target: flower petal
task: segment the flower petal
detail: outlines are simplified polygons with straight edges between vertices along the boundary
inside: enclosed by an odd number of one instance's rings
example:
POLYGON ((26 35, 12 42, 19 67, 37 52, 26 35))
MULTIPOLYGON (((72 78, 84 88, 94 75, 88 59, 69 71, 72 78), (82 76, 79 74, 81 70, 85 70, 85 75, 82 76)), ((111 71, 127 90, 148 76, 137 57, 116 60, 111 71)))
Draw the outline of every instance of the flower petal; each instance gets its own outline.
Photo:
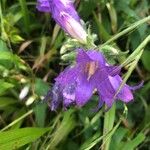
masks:
POLYGON ((95 74, 95 77, 92 78, 95 78, 95 84, 98 91, 100 97, 100 101, 105 102, 105 104, 109 107, 111 107, 114 101, 113 96, 114 98, 115 92, 115 91, 110 81, 109 80, 109 75, 107 71, 107 68, 103 68, 99 69, 95 74))
POLYGON ((121 70, 121 67, 119 66, 112 66, 108 65, 110 66, 106 66, 108 73, 110 76, 114 76, 119 74, 121 70))
POLYGON ((77 106, 82 106, 86 104, 88 102, 92 95, 93 94, 94 86, 91 82, 87 80, 87 76, 86 74, 82 74, 82 77, 81 75, 77 82, 76 95, 76 102, 77 106))
MULTIPOLYGON (((61 3, 66 7, 70 4, 74 3, 73 2, 73 0, 60 0, 61 3)), ((55 1, 56 1, 57 0, 55 0, 55 1)))
POLYGON ((99 62, 100 67, 101 66, 105 65, 106 60, 105 59, 103 55, 100 51, 92 50, 90 50, 86 51, 80 48, 79 50, 78 48, 78 54, 76 60, 77 63, 81 63, 94 62, 92 61, 97 62, 99 62))
POLYGON ((37 0, 37 6, 36 7, 39 11, 44 12, 51 12, 50 4, 48 0, 37 0))
POLYGON ((98 92, 100 97, 100 101, 105 102, 105 104, 109 107, 111 107, 114 101, 113 96, 114 98, 115 92, 112 86, 109 81, 109 79, 108 79, 104 81, 99 84, 98 88, 98 92))
POLYGON ((62 98, 62 94, 61 91, 62 91, 61 87, 62 89, 61 85, 56 82, 52 89, 50 94, 49 95, 51 99, 50 105, 50 109, 53 111, 55 111, 61 103, 63 99, 62 98))
POLYGON ((103 55, 100 51, 94 50, 89 50, 88 49, 87 54, 90 58, 92 60, 96 62, 99 62, 100 66, 103 66, 106 62, 106 61, 103 55))
POLYGON ((129 89, 134 91, 137 90, 143 86, 144 82, 145 81, 141 81, 141 83, 135 86, 129 86, 129 89))
POLYGON ((66 32, 67 30, 67 34, 68 32, 72 37, 76 39, 82 43, 86 43, 87 41, 87 34, 86 32, 79 21, 78 21, 71 16, 69 15, 65 15, 64 17, 65 23, 64 21, 66 32))
POLYGON ((76 66, 67 67, 63 72, 62 71, 56 79, 55 77, 55 81, 60 83, 61 85, 65 86, 75 81, 80 73, 81 71, 81 70, 80 66, 76 65, 76 66))
POLYGON ((38 0, 37 3, 37 8, 39 11, 46 12, 50 12, 52 15, 52 17, 61 27, 66 32, 71 36, 76 39, 80 42, 85 44, 87 41, 87 34, 83 27, 82 26, 81 21, 80 23, 80 18, 73 4, 73 0, 38 0))
POLYGON ((72 83, 68 85, 67 84, 63 90, 63 104, 65 108, 69 106, 74 103, 75 103, 75 94, 76 86, 76 82, 72 83))
POLYGON ((86 51, 80 48, 80 49, 77 50, 78 52, 76 59, 76 62, 79 63, 86 63, 92 61, 88 55, 86 51))
MULTIPOLYGON (((126 83, 120 91, 118 95, 117 94, 117 98, 125 102, 128 102, 132 100, 133 99, 133 95, 128 85, 126 83)), ((109 80, 111 83, 116 92, 117 92, 117 89, 118 91, 120 84, 121 86, 122 81, 121 77, 118 75, 117 75, 113 77, 109 76, 109 80)))

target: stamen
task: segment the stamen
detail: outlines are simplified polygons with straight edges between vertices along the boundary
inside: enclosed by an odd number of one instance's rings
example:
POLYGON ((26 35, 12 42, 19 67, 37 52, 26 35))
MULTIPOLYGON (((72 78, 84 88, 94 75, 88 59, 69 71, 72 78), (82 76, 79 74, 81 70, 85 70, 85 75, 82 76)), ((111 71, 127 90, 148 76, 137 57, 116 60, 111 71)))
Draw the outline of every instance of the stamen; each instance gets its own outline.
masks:
POLYGON ((90 79, 93 74, 94 76, 94 74, 96 71, 98 67, 98 62, 96 61, 91 62, 87 63, 85 68, 85 72, 89 74, 88 75, 87 81, 88 80, 90 79))

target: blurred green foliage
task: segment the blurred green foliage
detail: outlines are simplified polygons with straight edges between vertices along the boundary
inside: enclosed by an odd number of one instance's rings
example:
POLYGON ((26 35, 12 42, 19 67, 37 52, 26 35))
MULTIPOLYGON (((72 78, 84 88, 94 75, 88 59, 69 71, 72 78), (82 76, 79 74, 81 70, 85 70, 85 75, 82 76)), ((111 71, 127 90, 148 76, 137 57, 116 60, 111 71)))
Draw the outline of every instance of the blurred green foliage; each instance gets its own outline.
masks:
MULTIPOLYGON (((53 21, 50 14, 39 13, 36 9, 36 1, 26 0, 0 0, 0 31, 1 35, 0 42, 0 125, 1 129, 0 136, 0 150, 23 149, 46 150, 50 149, 69 150, 90 150, 88 149, 119 150, 150 149, 150 104, 149 100, 150 94, 150 50, 149 37, 143 48, 144 52, 138 64, 129 79, 129 83, 133 85, 142 80, 145 82, 143 88, 134 93, 135 99, 125 107, 118 101, 111 110, 105 112, 103 108, 97 112, 93 112, 90 108, 94 108, 97 103, 97 97, 93 96, 92 100, 88 104, 82 108, 71 108, 66 111, 60 109, 58 112, 51 112, 46 104, 42 99, 54 82, 54 78, 71 62, 60 60, 65 57, 60 55, 60 50, 67 39, 64 33, 53 21), (26 87, 29 89, 22 99, 20 95, 26 87), (103 129, 106 129, 106 134, 103 129)), ((143 18, 150 15, 150 0, 145 0, 75 0, 76 7, 81 17, 86 23, 87 26, 91 26, 92 32, 98 35, 96 42, 100 47, 105 45, 105 41, 108 45, 102 49, 107 54, 109 61, 113 63, 121 63, 127 60, 130 53, 135 52, 136 48, 146 39, 150 33, 150 20, 135 27, 128 32, 124 33, 113 41, 107 43, 110 38, 114 38, 114 35, 120 35, 120 32, 131 27, 132 24, 137 22, 143 18)), ((131 58, 140 55, 140 51, 131 58)), ((124 67, 124 71, 127 71, 128 67, 124 67)), ((75 58, 71 56, 71 59, 75 58)))

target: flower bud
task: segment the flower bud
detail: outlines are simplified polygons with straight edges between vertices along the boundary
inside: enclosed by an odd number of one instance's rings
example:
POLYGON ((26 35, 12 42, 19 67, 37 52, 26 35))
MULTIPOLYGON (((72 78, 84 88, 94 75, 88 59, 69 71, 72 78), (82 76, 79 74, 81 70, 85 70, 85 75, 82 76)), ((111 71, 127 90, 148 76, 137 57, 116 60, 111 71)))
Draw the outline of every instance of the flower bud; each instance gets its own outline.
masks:
POLYGON ((66 21, 64 22, 65 24, 65 28, 68 33, 74 38, 78 40, 78 41, 82 43, 86 43, 87 39, 87 33, 86 32, 81 25, 80 22, 76 21, 75 19, 70 16, 68 17, 66 17, 66 21))
POLYGON ((21 91, 19 95, 19 99, 21 99, 21 100, 25 98, 27 95, 29 91, 29 86, 28 85, 24 87, 21 91))
POLYGON ((26 106, 29 106, 30 105, 35 101, 36 97, 37 96, 32 95, 34 96, 29 97, 26 102, 26 104, 25 102, 26 106))
POLYGON ((49 12, 51 13, 54 20, 60 25, 62 29, 66 32, 72 37, 76 39, 80 42, 84 44, 87 42, 87 34, 83 27, 82 26, 80 20, 80 18, 77 13, 73 5, 73 1, 71 0, 38 0, 37 7, 38 10, 44 12, 49 12))

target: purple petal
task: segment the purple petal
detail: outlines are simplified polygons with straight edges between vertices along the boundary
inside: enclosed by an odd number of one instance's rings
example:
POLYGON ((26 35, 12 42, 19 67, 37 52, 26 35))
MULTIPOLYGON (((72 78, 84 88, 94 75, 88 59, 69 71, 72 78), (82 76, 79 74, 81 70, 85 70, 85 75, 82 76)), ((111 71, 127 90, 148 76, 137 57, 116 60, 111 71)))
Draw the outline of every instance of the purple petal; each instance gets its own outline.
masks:
POLYGON ((120 74, 121 68, 120 66, 106 66, 108 73, 110 76, 114 76, 120 74))
POLYGON ((92 95, 93 94, 94 86, 91 82, 87 80, 87 76, 88 75, 84 74, 81 76, 80 77, 77 82, 76 95, 76 102, 77 106, 82 106, 86 104, 88 102, 92 95))
POLYGON ((67 33, 71 34, 69 35, 76 39, 82 43, 84 43, 84 45, 87 41, 87 34, 85 30, 82 26, 80 22, 81 21, 78 21, 74 18, 71 16, 67 14, 65 14, 62 16, 64 21, 63 26, 64 24, 64 29, 67 33))
POLYGON ((99 68, 98 68, 94 75, 91 77, 91 80, 95 80, 92 82, 95 82, 95 86, 98 87, 99 87, 100 84, 104 82, 107 82, 108 80, 109 73, 108 72, 106 67, 104 66, 99 68))
POLYGON ((49 93, 49 95, 52 99, 51 104, 51 110, 55 110, 60 104, 61 103, 63 103, 64 108, 66 108, 71 105, 75 104, 80 107, 86 104, 90 99, 95 89, 98 91, 99 97, 100 97, 99 102, 97 109, 99 109, 105 103, 109 109, 111 107, 116 99, 123 100, 121 101, 127 102, 131 101, 133 99, 133 95, 131 91, 141 87, 142 83, 139 85, 134 87, 130 87, 126 83, 118 93, 119 88, 123 81, 121 77, 118 74, 120 73, 121 67, 119 66, 112 66, 108 64, 107 63, 103 55, 99 52, 94 50, 84 51, 83 49, 79 49, 78 52, 76 63, 75 65, 67 68, 56 78, 56 82, 52 90, 52 92, 51 97, 49 93))
POLYGON ((62 12, 66 12, 64 13, 68 14, 74 18, 75 20, 80 21, 80 19, 76 10, 75 9, 74 4, 73 6, 73 1, 71 0, 50 0, 50 5, 54 16, 54 18, 56 14, 56 17, 59 13, 59 16, 62 12))
POLYGON ((86 51, 80 48, 80 49, 77 50, 78 52, 76 59, 76 62, 79 63, 86 63, 91 61, 91 60, 86 51))
POLYGON ((74 103, 75 103, 75 94, 76 86, 76 82, 75 82, 73 83, 72 83, 66 86, 65 87, 63 90, 63 100, 64 98, 63 104, 65 108, 69 106, 74 103))
POLYGON ((91 59, 92 60, 98 62, 99 62, 99 63, 102 67, 106 62, 106 61, 103 55, 100 51, 94 50, 89 50, 88 49, 87 54, 91 59))
POLYGON ((109 79, 108 79, 104 81, 99 84, 98 88, 98 92, 100 96, 100 101, 105 102, 105 104, 109 107, 111 107, 114 101, 113 98, 115 94, 115 92, 112 86, 109 81, 109 79))
POLYGON ((143 86, 144 82, 143 80, 139 85, 133 86, 129 86, 129 89, 134 91, 139 89, 143 86))
POLYGON ((104 66, 106 61, 103 55, 100 51, 92 50, 90 50, 86 51, 80 48, 79 50, 78 48, 78 54, 76 60, 77 63, 81 63, 94 62, 92 61, 97 62, 98 62, 100 66, 104 66))
POLYGON ((68 83, 72 83, 73 82, 77 79, 79 74, 80 74, 81 70, 79 66, 77 65, 75 66, 67 67, 63 72, 62 71, 56 79, 55 77, 55 81, 60 83, 62 86, 66 86, 68 83))
POLYGON ((37 7, 38 10, 40 11, 47 12, 51 12, 52 16, 52 17, 63 29, 66 32, 71 36, 76 39, 80 42, 85 44, 87 41, 87 34, 83 27, 82 26, 80 20, 80 18, 74 7, 73 2, 72 0, 38 0, 37 7))
POLYGON ((36 8, 40 11, 43 12, 51 12, 51 10, 49 0, 37 0, 37 4, 36 8))
POLYGON ((61 94, 62 89, 61 85, 56 82, 51 91, 51 97, 50 95, 51 100, 50 107, 52 111, 55 111, 61 103, 62 101, 62 92, 61 94))
MULTIPOLYGON (((126 83, 120 91, 118 95, 117 94, 117 98, 125 102, 128 102, 132 100, 133 99, 133 95, 128 85, 126 83)), ((109 80, 111 83, 116 92, 117 92, 117 91, 119 88, 122 82, 122 80, 120 76, 118 75, 117 75, 113 77, 109 76, 109 80)))
POLYGON ((98 91, 100 97, 100 101, 105 102, 105 104, 109 107, 111 107, 114 101, 113 96, 114 98, 115 93, 115 90, 111 83, 109 79, 109 75, 107 71, 107 68, 102 68, 98 70, 95 74, 95 84, 98 91))

